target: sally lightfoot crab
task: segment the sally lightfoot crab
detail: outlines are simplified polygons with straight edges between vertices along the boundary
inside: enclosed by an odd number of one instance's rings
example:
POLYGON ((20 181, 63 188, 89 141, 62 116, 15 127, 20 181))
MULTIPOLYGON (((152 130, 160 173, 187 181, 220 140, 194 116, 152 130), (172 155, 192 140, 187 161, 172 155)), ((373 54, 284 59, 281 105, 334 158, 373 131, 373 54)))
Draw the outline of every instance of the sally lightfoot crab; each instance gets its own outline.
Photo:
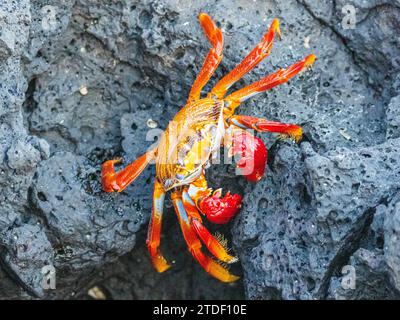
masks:
POLYGON ((238 157, 237 167, 249 181, 256 182, 263 177, 267 159, 267 149, 261 139, 254 136, 245 129, 251 129, 261 132, 274 132, 293 139, 298 142, 302 136, 302 129, 298 125, 281 123, 243 115, 234 115, 235 109, 243 102, 256 94, 273 88, 286 82, 315 61, 313 53, 286 69, 281 69, 248 86, 227 95, 228 89, 259 63, 264 58, 269 55, 275 35, 280 36, 279 21, 274 18, 269 29, 260 42, 234 69, 217 82, 206 97, 201 97, 201 91, 211 77, 222 59, 223 45, 223 35, 221 31, 207 14, 201 13, 199 17, 200 24, 212 46, 198 75, 190 91, 186 105, 177 113, 164 132, 157 147, 147 152, 117 173, 114 167, 121 159, 106 161, 102 167, 102 184, 105 192, 120 192, 136 179, 149 163, 154 160, 156 165, 156 175, 154 187, 152 215, 148 231, 147 244, 153 265, 158 272, 165 272, 170 266, 159 249, 164 199, 167 192, 171 191, 171 197, 185 241, 191 254, 210 275, 224 282, 236 281, 238 277, 230 273, 224 265, 238 260, 227 251, 225 240, 211 234, 203 224, 203 215, 211 222, 218 224, 225 224, 238 212, 242 200, 240 195, 227 193, 223 198, 221 189, 214 191, 208 188, 204 173, 205 168, 209 165, 222 145, 228 150, 228 155, 238 157), (201 249, 205 246, 214 259, 201 249))

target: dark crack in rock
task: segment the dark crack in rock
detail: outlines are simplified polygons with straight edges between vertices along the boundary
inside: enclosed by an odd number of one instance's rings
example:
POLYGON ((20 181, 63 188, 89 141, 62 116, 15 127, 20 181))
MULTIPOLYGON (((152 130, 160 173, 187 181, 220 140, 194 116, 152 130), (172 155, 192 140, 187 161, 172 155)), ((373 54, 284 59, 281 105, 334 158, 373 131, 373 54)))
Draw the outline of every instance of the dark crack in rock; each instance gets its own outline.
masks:
POLYGON ((339 276, 332 277, 329 290, 329 298, 339 300, 365 299, 367 295, 369 299, 377 300, 388 299, 400 299, 399 292, 391 285, 391 281, 387 274, 387 266, 380 252, 372 251, 361 248, 356 251, 351 257, 347 265, 355 269, 344 268, 339 276), (352 287, 350 280, 354 273, 354 287, 352 287))

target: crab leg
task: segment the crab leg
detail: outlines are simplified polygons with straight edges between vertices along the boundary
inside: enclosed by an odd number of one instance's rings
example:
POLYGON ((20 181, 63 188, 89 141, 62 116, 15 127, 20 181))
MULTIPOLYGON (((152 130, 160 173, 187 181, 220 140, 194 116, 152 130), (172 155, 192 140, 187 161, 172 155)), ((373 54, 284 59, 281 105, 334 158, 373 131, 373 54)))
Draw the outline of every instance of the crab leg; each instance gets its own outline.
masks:
POLYGON ((226 245, 222 243, 218 240, 206 229, 202 223, 201 217, 194 203, 185 189, 182 194, 182 201, 184 208, 186 211, 191 225, 197 235, 201 240, 210 252, 219 260, 228 263, 232 263, 237 261, 237 258, 232 256, 227 252, 226 245))
POLYGON ((219 64, 222 59, 223 47, 223 36, 222 32, 208 15, 204 13, 200 13, 199 20, 204 32, 212 46, 198 75, 194 82, 189 94, 188 102, 200 99, 200 94, 202 89, 211 77, 215 71, 219 64))
POLYGON ((187 244, 189 250, 193 256, 199 263, 207 273, 214 277, 223 282, 231 282, 235 281, 239 279, 237 276, 233 275, 226 269, 215 261, 203 253, 201 249, 202 247, 201 241, 198 238, 196 233, 190 224, 189 218, 183 205, 182 200, 182 195, 181 191, 175 190, 171 196, 173 203, 181 228, 184 238, 187 244))
POLYGON ((155 149, 144 154, 138 158, 119 172, 115 172, 115 164, 122 162, 121 158, 119 159, 109 160, 103 163, 101 173, 101 178, 103 190, 107 192, 113 192, 115 191, 120 192, 125 189, 128 185, 134 181, 147 166, 151 160, 155 158, 155 149))
POLYGON ((230 109, 232 112, 238 105, 256 94, 273 88, 288 81, 289 80, 301 71, 307 67, 311 66, 314 62, 316 58, 315 55, 311 54, 302 60, 294 64, 286 69, 281 69, 274 73, 269 75, 258 81, 239 90, 234 92, 226 97, 225 100, 228 104, 230 109))
POLYGON ((292 138, 297 142, 299 142, 302 136, 302 129, 300 126, 293 124, 289 124, 271 121, 260 118, 242 115, 235 115, 227 119, 228 123, 240 128, 245 129, 253 129, 260 132, 264 132, 266 131, 275 133, 279 133, 285 136, 288 136, 292 138))
POLYGON ((262 39, 258 44, 237 66, 230 72, 221 79, 214 87, 211 91, 211 93, 220 99, 224 97, 228 89, 236 82, 252 69, 266 57, 270 54, 275 34, 276 34, 280 37, 279 19, 274 19, 271 24, 268 32, 264 35, 262 39))
POLYGON ((164 201, 165 197, 165 193, 162 184, 156 179, 154 184, 153 203, 152 213, 148 231, 147 239, 146 243, 150 254, 152 263, 156 270, 161 273, 165 271, 170 268, 170 266, 159 250, 160 240, 162 221, 164 201))

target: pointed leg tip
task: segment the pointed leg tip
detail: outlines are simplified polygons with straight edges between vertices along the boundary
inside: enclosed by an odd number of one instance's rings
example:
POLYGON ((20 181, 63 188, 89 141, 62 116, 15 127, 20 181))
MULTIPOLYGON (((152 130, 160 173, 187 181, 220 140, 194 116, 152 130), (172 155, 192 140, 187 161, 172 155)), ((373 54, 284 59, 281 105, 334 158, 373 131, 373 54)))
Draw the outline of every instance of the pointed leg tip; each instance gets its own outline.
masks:
POLYGON ((226 265, 224 266, 208 257, 207 261, 209 265, 207 269, 206 267, 205 269, 210 275, 219 280, 226 283, 234 282, 240 279, 240 277, 232 274, 229 271, 226 267, 226 265))
POLYGON ((156 268, 156 269, 158 273, 163 273, 172 267, 170 266, 172 265, 167 265, 169 264, 165 265, 161 267, 156 268))
POLYGON ((314 54, 310 54, 310 55, 306 57, 305 61, 305 65, 306 67, 309 66, 313 65, 316 60, 316 55, 314 54))
POLYGON ((153 265, 156 270, 158 273, 162 273, 166 271, 171 268, 171 265, 168 264, 165 260, 166 259, 157 259, 153 260, 153 265))
POLYGON ((272 21, 271 25, 271 29, 278 35, 279 39, 281 39, 281 36, 280 23, 278 18, 276 18, 272 21))

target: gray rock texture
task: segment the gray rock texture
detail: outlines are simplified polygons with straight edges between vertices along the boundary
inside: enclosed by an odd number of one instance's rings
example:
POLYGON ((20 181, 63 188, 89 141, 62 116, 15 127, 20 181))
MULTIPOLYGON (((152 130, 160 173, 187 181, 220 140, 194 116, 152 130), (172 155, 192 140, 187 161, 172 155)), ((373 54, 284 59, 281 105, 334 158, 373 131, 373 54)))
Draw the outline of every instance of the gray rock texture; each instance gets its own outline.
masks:
POLYGON ((0 7, 0 298, 19 299, 88 298, 87 291, 95 285, 110 299, 220 299, 396 299, 400 297, 400 76, 400 47, 397 32, 400 22, 400 2, 395 0, 341 0, 318 2, 306 0, 272 1, 223 0, 219 1, 135 0, 113 1, 81 0, 4 0, 0 7), (188 92, 209 47, 196 18, 200 11, 208 12, 218 23, 225 35, 225 54, 221 65, 205 91, 220 77, 234 67, 261 38, 273 17, 281 19, 282 40, 275 42, 269 58, 235 85, 234 89, 256 81, 269 72, 287 66, 313 52, 319 57, 313 68, 280 87, 259 95, 239 107, 239 113, 299 124, 304 128, 304 140, 298 145, 268 134, 260 135, 271 151, 265 176, 258 184, 250 184, 235 175, 233 166, 221 165, 210 168, 207 173, 211 185, 244 194, 243 208, 233 223, 221 228, 209 227, 226 233, 241 261, 231 271, 243 275, 241 282, 230 285, 222 284, 206 275, 190 256, 185 247, 170 202, 166 203, 166 217, 162 242, 164 252, 175 267, 160 276, 152 269, 145 246, 145 235, 150 212, 154 169, 153 164, 129 187, 119 194, 105 194, 100 187, 100 165, 104 160, 122 156, 127 163, 147 150, 186 100, 188 92), (43 290, 42 267, 55 266, 57 278, 57 290, 43 290), (346 286, 353 276, 354 286, 346 286))

